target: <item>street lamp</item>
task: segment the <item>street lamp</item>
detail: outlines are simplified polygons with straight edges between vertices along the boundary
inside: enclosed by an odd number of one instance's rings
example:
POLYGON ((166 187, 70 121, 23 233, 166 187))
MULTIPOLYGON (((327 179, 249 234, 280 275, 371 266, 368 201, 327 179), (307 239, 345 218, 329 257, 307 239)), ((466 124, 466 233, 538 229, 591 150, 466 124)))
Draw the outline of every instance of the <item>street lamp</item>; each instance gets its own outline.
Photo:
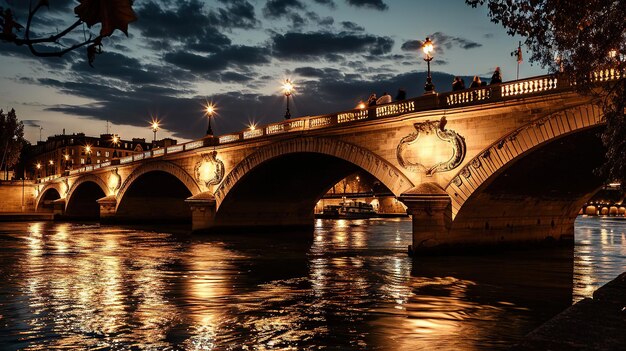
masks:
POLYGON ((87 155, 87 160, 86 164, 91 164, 91 154, 92 150, 91 145, 87 144, 85 147, 85 152, 87 155))
POLYGON ((50 169, 51 171, 51 175, 55 174, 54 173, 54 162, 51 158, 51 160, 49 160, 50 169))
POLYGON ((114 149, 113 158, 117 157, 117 152, 116 152, 118 144, 119 144, 120 140, 119 136, 114 134, 112 138, 112 143, 114 147, 114 149))
POLYGON ((71 168, 70 164, 69 160, 70 162, 70 155, 66 153, 65 152, 64 157, 65 169, 67 170, 71 168))
POLYGON ((290 119, 291 115, 290 113, 289 104, 290 96, 291 96, 294 89, 294 87, 292 83, 289 79, 286 79, 283 84, 282 89, 283 87, 283 92, 287 99, 286 102, 286 108, 285 119, 290 119))
POLYGON ((428 36, 422 46, 422 49, 425 55, 424 59, 427 63, 427 76, 426 83, 424 88, 425 90, 425 94, 429 94, 434 92, 434 86, 432 83, 432 79, 430 69, 430 62, 432 61, 433 57, 431 54, 434 50, 432 41, 431 41, 428 36))
POLYGON ((153 141, 154 142, 156 142, 157 138, 157 132, 159 129, 159 124, 158 120, 153 120, 151 124, 151 128, 154 134, 153 141))
POLYGON ((41 163, 38 162, 36 165, 37 172, 36 177, 39 178, 40 178, 40 175, 41 165, 42 167, 41 163))
POLYGON ((206 114, 208 118, 208 127, 207 129, 206 136, 213 136, 213 133, 211 125, 211 120, 215 111, 215 106, 212 104, 207 104, 206 109, 206 114))

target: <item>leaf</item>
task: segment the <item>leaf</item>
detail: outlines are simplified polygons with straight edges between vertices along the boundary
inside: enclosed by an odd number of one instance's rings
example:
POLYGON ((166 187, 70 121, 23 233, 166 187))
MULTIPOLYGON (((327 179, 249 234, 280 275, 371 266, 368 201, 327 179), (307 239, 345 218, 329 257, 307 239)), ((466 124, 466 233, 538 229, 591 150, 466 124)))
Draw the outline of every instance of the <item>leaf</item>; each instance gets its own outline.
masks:
POLYGON ((127 30, 128 24, 138 19, 137 18, 132 8, 132 0, 79 0, 80 4, 74 9, 75 14, 90 27, 100 22, 102 26, 100 36, 105 37, 111 35, 115 29, 118 29, 128 36, 127 30))

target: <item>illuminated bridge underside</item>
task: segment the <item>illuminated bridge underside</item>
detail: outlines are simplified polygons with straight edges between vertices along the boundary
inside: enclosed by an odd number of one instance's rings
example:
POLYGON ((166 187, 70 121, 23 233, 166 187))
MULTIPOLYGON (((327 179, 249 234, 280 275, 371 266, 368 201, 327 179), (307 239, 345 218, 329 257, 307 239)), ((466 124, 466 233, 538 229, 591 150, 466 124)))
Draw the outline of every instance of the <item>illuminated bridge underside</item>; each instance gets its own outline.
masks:
MULTIPOLYGON (((547 76, 503 85, 443 94, 434 94, 364 110, 355 110, 329 115, 299 118, 256 129, 154 150, 107 163, 87 166, 64 175, 45 179, 37 186, 37 205, 39 210, 54 210, 58 216, 83 218, 98 217, 107 221, 190 222, 194 231, 220 230, 226 228, 288 226, 312 226, 314 205, 329 188, 347 175, 358 170, 370 173, 403 202, 413 221, 413 251, 426 250, 434 247, 482 245, 572 238, 574 218, 581 205, 590 198, 602 182, 591 172, 601 161, 603 150, 596 133, 602 128, 602 113, 589 98, 576 94, 566 82, 547 76)), ((609 81, 618 77, 613 73, 607 72, 596 81, 609 81)))

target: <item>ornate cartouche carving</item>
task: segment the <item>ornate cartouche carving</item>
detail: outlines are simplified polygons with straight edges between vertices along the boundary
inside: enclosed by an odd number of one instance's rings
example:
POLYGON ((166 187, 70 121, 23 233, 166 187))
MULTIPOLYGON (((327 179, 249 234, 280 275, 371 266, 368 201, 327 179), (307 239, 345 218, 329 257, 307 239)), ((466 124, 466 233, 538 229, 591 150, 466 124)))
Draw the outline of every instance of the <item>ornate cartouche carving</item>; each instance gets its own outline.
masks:
POLYGON ((466 154, 466 148, 465 139, 454 131, 445 128, 447 122, 444 115, 440 121, 428 121, 414 124, 415 132, 410 134, 402 139, 397 147, 397 157, 399 164, 403 167, 415 172, 424 171, 426 175, 430 176, 437 172, 442 172, 449 171, 459 166, 462 162, 466 154), (452 148, 452 155, 448 160, 444 160, 433 165, 429 165, 418 162, 414 163, 406 159, 405 152, 412 147, 417 147, 421 135, 426 135, 434 133, 443 144, 443 146, 448 146, 452 148))
POLYGON ((217 151, 212 152, 203 154, 201 160, 196 163, 194 170, 194 175, 197 181, 202 184, 207 188, 212 185, 217 185, 223 180, 225 172, 224 165, 222 161, 217 158, 217 151))

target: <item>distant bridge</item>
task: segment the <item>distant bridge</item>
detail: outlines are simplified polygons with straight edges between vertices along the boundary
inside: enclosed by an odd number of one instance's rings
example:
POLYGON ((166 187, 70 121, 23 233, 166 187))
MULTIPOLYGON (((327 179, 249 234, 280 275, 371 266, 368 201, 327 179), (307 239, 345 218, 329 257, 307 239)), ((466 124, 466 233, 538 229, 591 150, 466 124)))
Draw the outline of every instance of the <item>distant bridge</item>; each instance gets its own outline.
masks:
MULTIPOLYGON (((335 183, 357 170, 366 171, 375 177, 406 205, 413 221, 413 250, 418 250, 443 245, 475 245, 571 238, 575 218, 581 207, 603 184, 591 171, 601 163, 604 150, 597 136, 603 113, 589 97, 576 94, 568 81, 557 76, 542 76, 497 85, 439 94, 432 94, 362 110, 357 109, 335 114, 298 118, 236 133, 203 139, 75 169, 64 175, 46 178, 37 186, 36 201, 38 208, 52 205, 57 214, 71 218, 98 217, 103 221, 140 221, 177 220, 190 222, 194 231, 239 227, 312 226, 314 205, 335 183)), ((607 70, 594 75, 594 81, 600 83, 620 79, 619 72, 607 70)))

